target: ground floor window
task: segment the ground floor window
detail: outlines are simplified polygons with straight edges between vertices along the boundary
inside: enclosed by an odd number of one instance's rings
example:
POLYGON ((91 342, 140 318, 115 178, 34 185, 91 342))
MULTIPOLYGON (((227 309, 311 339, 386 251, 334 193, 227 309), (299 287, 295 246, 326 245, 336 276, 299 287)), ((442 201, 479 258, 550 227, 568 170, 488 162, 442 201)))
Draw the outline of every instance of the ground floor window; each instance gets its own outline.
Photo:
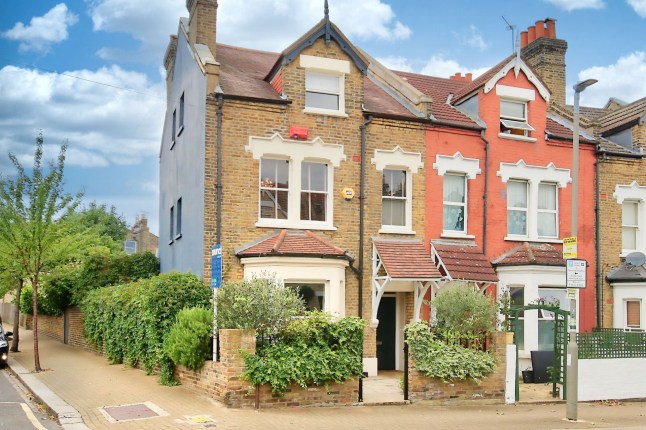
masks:
MULTIPOLYGON (((517 315, 512 315, 511 327, 515 337, 514 342, 519 350, 524 350, 524 331, 525 333, 524 324, 525 319, 524 316, 524 311, 520 311, 517 315)), ((509 288, 510 302, 511 306, 521 307, 524 306, 524 287, 520 286, 512 286, 509 288)))
MULTIPOLYGON (((554 335, 555 313, 545 310, 538 310, 538 350, 554 350, 554 335)), ((566 289, 562 288, 553 288, 539 287, 538 290, 539 301, 544 304, 555 305, 564 310, 569 310, 569 305, 566 293, 566 289)))
POLYGON ((640 313, 641 303, 639 300, 626 300, 626 327, 629 328, 637 329, 641 328, 641 317, 640 313))
POLYGON ((309 311, 314 310, 321 311, 325 310, 325 284, 311 283, 286 283, 285 286, 296 289, 301 297, 307 310, 309 311))

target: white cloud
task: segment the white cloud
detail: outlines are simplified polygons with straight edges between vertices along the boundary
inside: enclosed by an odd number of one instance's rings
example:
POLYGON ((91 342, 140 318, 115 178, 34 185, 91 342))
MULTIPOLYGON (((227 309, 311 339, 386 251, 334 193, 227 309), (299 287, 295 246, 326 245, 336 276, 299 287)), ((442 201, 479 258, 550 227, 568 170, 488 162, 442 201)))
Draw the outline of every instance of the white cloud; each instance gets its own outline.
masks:
POLYGON ((387 68, 394 70, 408 72, 414 72, 413 68, 408 59, 404 57, 399 57, 391 56, 389 57, 377 58, 377 61, 387 68))
POLYGON ((463 44, 476 49, 483 51, 488 48, 488 44, 484 40, 480 32, 476 26, 470 25, 468 30, 464 33, 453 32, 453 35, 463 44))
POLYGON ((643 18, 646 18, 646 0, 627 0, 628 4, 632 7, 639 16, 643 18))
POLYGON ((179 17, 188 15, 185 5, 185 1, 171 0, 156 0, 153 6, 150 2, 126 0, 91 0, 89 10, 95 31, 123 32, 129 34, 142 44, 137 51, 128 51, 111 47, 105 47, 99 50, 98 54, 101 58, 109 60, 134 61, 159 61, 168 43, 169 35, 177 32, 179 17))
POLYGON ((95 167, 111 165, 130 165, 140 163, 143 159, 157 155, 164 116, 165 100, 163 96, 165 89, 162 83, 150 84, 145 75, 125 70, 117 66, 102 68, 96 71, 84 70, 71 71, 60 74, 48 73, 12 66, 5 66, 0 71, 0 127, 3 131, 0 141, 0 154, 9 150, 30 161, 33 151, 33 141, 41 127, 47 144, 59 145, 65 141, 69 142, 66 164, 72 166, 95 167))
MULTIPOLYGON (((319 0, 282 0, 274 2, 273 8, 267 8, 267 0, 250 0, 243 2, 235 0, 220 0, 218 11, 218 40, 226 43, 253 48, 274 51, 281 51, 290 45, 324 17, 323 2, 319 0)), ((388 41, 407 39, 411 33, 410 28, 398 21, 391 7, 380 0, 367 0, 359 2, 352 0, 337 0, 330 3, 330 20, 343 30, 349 38, 365 39, 376 39, 388 41)))
MULTIPOLYGON (((646 80, 642 77, 646 76, 646 52, 638 51, 618 59, 616 63, 606 66, 596 66, 581 71, 578 75, 578 81, 593 78, 600 81, 581 93, 581 104, 590 106, 603 107, 611 96, 627 102, 631 102, 646 95, 646 80)), ((568 93, 568 103, 573 103, 573 91, 570 84, 567 89, 568 93)))
POLYGON ((472 73, 474 79, 481 74, 488 70, 490 67, 472 69, 459 64, 457 61, 445 58, 441 55, 434 55, 427 61, 421 70, 421 74, 439 77, 447 78, 457 73, 472 73))
POLYGON ((543 0, 554 5, 562 9, 567 11, 571 11, 579 9, 601 9, 605 7, 604 0, 543 0))
POLYGON ((48 51, 51 45, 57 43, 64 41, 68 38, 68 27, 78 23, 78 17, 67 9, 66 4, 60 3, 55 6, 44 15, 40 17, 34 17, 30 20, 30 24, 26 25, 21 22, 16 23, 13 28, 2 33, 2 37, 20 42, 19 49, 24 52, 31 51, 44 52, 48 51))

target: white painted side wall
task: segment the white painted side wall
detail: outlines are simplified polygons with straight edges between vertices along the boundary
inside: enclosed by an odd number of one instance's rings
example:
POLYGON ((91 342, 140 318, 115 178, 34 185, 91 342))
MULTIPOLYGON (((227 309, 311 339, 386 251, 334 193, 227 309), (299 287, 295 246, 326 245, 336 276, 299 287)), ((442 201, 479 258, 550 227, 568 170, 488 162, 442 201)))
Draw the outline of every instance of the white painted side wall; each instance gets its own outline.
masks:
POLYGON ((175 65, 160 152, 159 258, 162 272, 176 271, 193 273, 201 278, 203 273, 204 188, 206 79, 180 25, 175 65), (182 197, 182 237, 170 243, 170 207, 176 205, 179 197, 182 197), (183 92, 185 101, 184 128, 171 150, 172 119, 173 111, 177 109, 179 119, 179 101, 183 92))
POLYGON ((626 359, 583 359, 578 361, 578 401, 590 401, 618 399, 646 398, 646 358, 628 358, 626 359))
POLYGON ((516 402, 515 389, 515 379, 517 374, 516 363, 516 345, 512 344, 506 346, 506 364, 507 362, 505 377, 505 404, 513 404, 516 402))
POLYGON ((613 328, 627 328, 626 302, 628 300, 640 302, 640 329, 646 328, 646 283, 640 282, 642 283, 618 283, 612 284, 613 294, 613 328))

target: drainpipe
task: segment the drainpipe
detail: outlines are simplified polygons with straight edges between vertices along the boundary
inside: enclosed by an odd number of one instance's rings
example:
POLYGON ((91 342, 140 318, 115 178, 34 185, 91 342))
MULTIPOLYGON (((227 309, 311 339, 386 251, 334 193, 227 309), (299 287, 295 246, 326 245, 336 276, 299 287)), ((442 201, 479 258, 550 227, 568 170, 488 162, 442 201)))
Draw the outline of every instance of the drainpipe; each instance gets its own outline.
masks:
MULTIPOLYGON (((358 317, 362 319, 363 311, 362 313, 363 301, 363 283, 364 261, 364 212, 365 190, 365 167, 367 131, 367 127, 372 121, 372 115, 366 115, 366 121, 362 123, 360 127, 361 137, 360 170, 360 178, 359 201, 360 206, 359 211, 359 258, 357 274, 358 282, 358 317)), ((359 378, 358 397, 358 401, 363 403, 363 378, 359 378)), ((362 348, 362 360, 363 358, 363 346, 362 348)))
POLYGON ((217 128, 216 140, 217 152, 217 166, 216 189, 216 199, 217 203, 216 214, 216 243, 221 243, 221 231, 222 217, 221 213, 222 207, 222 148, 222 134, 221 127, 222 129, 223 103, 223 90, 218 86, 215 91, 217 96, 216 126, 217 128))
MULTIPOLYGON (((595 164, 595 255, 595 267, 596 289, 596 327, 601 328, 603 323, 602 314, 602 308, 603 294, 601 282, 600 255, 600 217, 600 179, 599 177, 601 160, 598 159, 595 164)), ((603 158, 605 161, 605 154, 603 158)))
POLYGON ((485 145, 485 150, 484 183, 483 210, 483 253, 486 257, 487 247, 487 224, 488 202, 488 193, 489 155, 489 143, 485 136, 485 130, 481 128, 481 138, 485 145))

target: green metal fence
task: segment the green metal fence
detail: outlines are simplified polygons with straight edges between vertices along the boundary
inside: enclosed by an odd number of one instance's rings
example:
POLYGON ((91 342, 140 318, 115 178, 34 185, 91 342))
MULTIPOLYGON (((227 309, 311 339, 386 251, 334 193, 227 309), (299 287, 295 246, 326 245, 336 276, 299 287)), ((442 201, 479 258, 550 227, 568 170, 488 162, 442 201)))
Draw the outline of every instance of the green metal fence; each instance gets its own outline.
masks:
POLYGON ((629 332, 614 330, 605 330, 601 329, 588 333, 577 333, 578 353, 580 359, 597 359, 620 358, 646 358, 646 333, 642 332, 629 332))

